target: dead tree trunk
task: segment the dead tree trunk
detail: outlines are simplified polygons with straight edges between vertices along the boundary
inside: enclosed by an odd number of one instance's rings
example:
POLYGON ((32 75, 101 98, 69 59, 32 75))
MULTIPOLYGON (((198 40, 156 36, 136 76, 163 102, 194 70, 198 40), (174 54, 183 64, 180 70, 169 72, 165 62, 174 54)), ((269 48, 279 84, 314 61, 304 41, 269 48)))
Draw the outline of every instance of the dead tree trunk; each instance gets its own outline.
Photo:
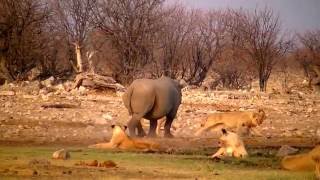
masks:
POLYGON ((119 84, 111 77, 98 75, 98 74, 85 73, 81 73, 76 76, 74 85, 72 89, 82 86, 95 89, 107 89, 120 90, 124 90, 124 87, 120 84, 119 84))
POLYGON ((76 42, 75 44, 74 42, 76 56, 77 66, 78 69, 77 69, 79 73, 83 72, 83 63, 81 49, 82 48, 78 42, 76 42))
POLYGON ((312 65, 311 67, 315 73, 316 75, 312 80, 311 84, 312 84, 314 92, 320 94, 320 65, 312 65))
MULTIPOLYGON (((4 57, 3 58, 0 54, 0 81, 13 81, 13 78, 9 72, 6 66, 5 60, 4 57)), ((1 82, 0 84, 2 84, 1 82)))

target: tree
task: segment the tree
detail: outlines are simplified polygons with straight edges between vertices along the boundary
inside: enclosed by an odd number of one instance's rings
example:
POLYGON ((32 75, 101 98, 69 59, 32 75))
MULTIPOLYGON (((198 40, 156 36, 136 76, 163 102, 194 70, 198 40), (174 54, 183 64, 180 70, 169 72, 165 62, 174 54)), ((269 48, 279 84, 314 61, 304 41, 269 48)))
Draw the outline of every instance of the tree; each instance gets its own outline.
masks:
POLYGON ((198 12, 197 17, 198 23, 194 23, 197 21, 193 21, 195 26, 186 44, 185 52, 187 56, 182 65, 182 76, 187 82, 191 84, 198 85, 204 80, 212 66, 214 62, 218 59, 222 52, 225 45, 225 38, 226 28, 224 18, 224 13, 220 11, 211 11, 206 13, 198 12))
POLYGON ((5 0, 0 0, 0 79, 1 76, 9 81, 24 77, 24 76, 29 70, 35 66, 39 59, 43 59, 43 41, 42 37, 44 32, 43 29, 49 15, 49 12, 47 4, 39 0, 23 0, 19 1, 5 0))
POLYGON ((76 57, 77 65, 77 72, 84 72, 83 51, 84 47, 88 37, 88 33, 92 30, 92 24, 90 23, 92 16, 92 8, 96 1, 94 0, 53 0, 52 2, 55 12, 56 22, 59 28, 66 34, 68 42, 74 45, 76 57))
POLYGON ((156 43, 156 34, 162 27, 164 17, 167 11, 163 11, 163 0, 101 0, 96 5, 94 9, 95 21, 96 26, 104 33, 106 39, 110 41, 112 46, 116 51, 119 58, 118 80, 124 83, 130 82, 133 78, 133 75, 143 68, 146 65, 155 60, 153 54, 156 43))
POLYGON ((273 68, 280 59, 283 58, 292 45, 290 40, 286 40, 283 32, 281 32, 281 27, 279 17, 275 15, 271 9, 265 8, 261 10, 257 9, 253 12, 247 11, 242 10, 232 11, 233 20, 230 24, 232 31, 232 38, 238 41, 238 47, 242 49, 249 57, 250 60, 254 63, 257 70, 259 79, 260 91, 266 91, 267 83, 273 68))
POLYGON ((164 20, 165 22, 161 32, 158 35, 159 46, 160 51, 159 56, 157 62, 159 65, 157 68, 161 69, 161 74, 175 79, 181 76, 181 66, 186 58, 185 45, 190 37, 191 34, 194 29, 194 24, 196 19, 194 15, 195 13, 194 11, 190 12, 186 11, 183 7, 177 6, 173 8, 173 12, 167 16, 164 20))
POLYGON ((309 80, 309 84, 313 86, 313 87, 316 92, 320 92, 320 30, 317 30, 313 31, 309 31, 303 34, 298 34, 299 39, 302 46, 300 49, 297 49, 296 54, 296 58, 300 63, 304 69, 306 76, 309 80))

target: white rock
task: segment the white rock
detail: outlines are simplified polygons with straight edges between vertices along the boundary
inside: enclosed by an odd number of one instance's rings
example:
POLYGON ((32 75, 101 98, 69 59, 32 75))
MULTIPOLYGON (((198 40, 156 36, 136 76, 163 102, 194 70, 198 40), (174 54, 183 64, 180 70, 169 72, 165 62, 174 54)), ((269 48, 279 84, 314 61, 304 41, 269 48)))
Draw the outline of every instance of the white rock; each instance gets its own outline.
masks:
POLYGON ((14 96, 15 94, 15 92, 13 91, 0 91, 0 96, 14 96))
POLYGON ((276 156, 280 157, 284 157, 285 156, 294 154, 298 152, 298 149, 291 147, 287 145, 283 145, 278 151, 276 156))
POLYGON ((70 154, 67 150, 63 149, 61 149, 53 153, 52 158, 55 159, 61 159, 65 160, 70 158, 70 154))
POLYGON ((308 108, 307 111, 308 113, 312 113, 313 112, 313 108, 308 108))
POLYGON ((52 75, 51 77, 41 82, 41 83, 47 87, 51 87, 53 84, 55 80, 55 79, 52 75))
POLYGON ((41 89, 40 88, 39 94, 45 95, 49 93, 49 91, 45 88, 41 89))
POLYGON ((106 120, 112 120, 114 118, 109 114, 103 114, 102 117, 106 120))
POLYGON ((65 90, 65 86, 64 88, 63 84, 58 84, 58 85, 54 87, 58 90, 64 91, 65 90))
POLYGON ((80 86, 78 90, 80 94, 81 95, 85 95, 87 92, 87 90, 84 86, 80 86))
POLYGON ((302 83, 303 85, 308 86, 309 85, 308 80, 304 79, 302 83))

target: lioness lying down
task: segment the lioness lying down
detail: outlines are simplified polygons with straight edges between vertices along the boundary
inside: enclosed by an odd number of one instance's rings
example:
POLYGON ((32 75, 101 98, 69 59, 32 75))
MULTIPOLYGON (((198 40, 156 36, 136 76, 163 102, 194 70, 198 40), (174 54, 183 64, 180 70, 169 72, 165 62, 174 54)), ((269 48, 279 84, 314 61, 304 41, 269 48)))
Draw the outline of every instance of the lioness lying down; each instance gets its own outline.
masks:
POLYGON ((266 119, 265 113, 262 109, 258 109, 260 110, 252 112, 250 111, 246 111, 244 112, 240 111, 232 112, 216 113, 209 115, 205 122, 201 124, 201 128, 194 135, 198 136, 204 132, 209 130, 213 131, 217 131, 222 129, 223 128, 230 130, 232 129, 236 129, 236 131, 239 135, 242 130, 246 130, 246 134, 250 131, 255 134, 257 135, 261 135, 261 133, 252 128, 258 126, 264 121, 265 117, 266 119))
POLYGON ((122 127, 118 125, 112 125, 111 128, 113 129, 113 133, 111 139, 108 143, 102 143, 91 145, 90 144, 89 148, 108 149, 114 149, 131 150, 150 151, 158 151, 160 146, 159 144, 145 140, 139 139, 133 139, 128 136, 125 132, 127 128, 125 125, 122 129, 122 127))
POLYGON ((248 154, 245 147, 243 142, 241 138, 235 133, 226 131, 225 129, 222 129, 222 135, 219 140, 219 144, 220 148, 216 153, 211 156, 213 158, 222 158, 228 156, 239 158, 243 158, 247 156, 248 154))
POLYGON ((318 145, 312 150, 308 153, 301 154, 295 155, 287 156, 283 158, 281 164, 283 169, 294 171, 312 171, 314 170, 316 175, 319 180, 320 178, 320 145, 318 145))

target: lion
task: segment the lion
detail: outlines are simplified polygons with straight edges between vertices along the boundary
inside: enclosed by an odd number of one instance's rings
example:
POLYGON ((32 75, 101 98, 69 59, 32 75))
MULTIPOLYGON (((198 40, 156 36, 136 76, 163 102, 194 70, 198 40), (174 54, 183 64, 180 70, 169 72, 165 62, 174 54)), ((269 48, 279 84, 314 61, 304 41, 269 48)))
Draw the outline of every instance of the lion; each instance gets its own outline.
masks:
POLYGON ((315 163, 315 174, 317 179, 320 180, 320 155, 314 155, 316 156, 312 156, 312 158, 315 163))
POLYGON ((88 148, 107 149, 113 149, 130 150, 149 151, 158 151, 160 147, 160 145, 156 143, 140 139, 135 139, 131 138, 127 135, 125 131, 127 128, 127 126, 122 127, 118 125, 112 125, 111 127, 113 131, 113 133, 111 139, 108 143, 100 143, 88 146, 90 147, 88 148))
POLYGON ((232 129, 236 129, 237 134, 241 134, 241 131, 246 130, 246 135, 250 132, 257 135, 261 136, 261 133, 259 132, 255 129, 253 127, 259 126, 263 122, 266 117, 265 112, 261 109, 258 110, 253 112, 249 111, 242 112, 242 111, 231 112, 217 113, 212 114, 208 116, 205 122, 206 123, 201 123, 201 128, 194 135, 198 136, 204 132, 210 130, 215 131, 220 130, 223 128, 225 128, 229 130, 232 129))
POLYGON ((281 163, 282 168, 287 170, 294 171, 315 171, 316 176, 319 180, 320 178, 320 145, 318 145, 312 150, 310 152, 296 155, 285 156, 282 160, 281 163))
POLYGON ((248 156, 248 154, 245 147, 243 142, 239 135, 233 132, 228 132, 227 130, 223 129, 222 130, 222 135, 219 140, 219 144, 220 148, 216 153, 211 156, 213 158, 222 158, 228 156, 239 158, 244 158, 248 156))

